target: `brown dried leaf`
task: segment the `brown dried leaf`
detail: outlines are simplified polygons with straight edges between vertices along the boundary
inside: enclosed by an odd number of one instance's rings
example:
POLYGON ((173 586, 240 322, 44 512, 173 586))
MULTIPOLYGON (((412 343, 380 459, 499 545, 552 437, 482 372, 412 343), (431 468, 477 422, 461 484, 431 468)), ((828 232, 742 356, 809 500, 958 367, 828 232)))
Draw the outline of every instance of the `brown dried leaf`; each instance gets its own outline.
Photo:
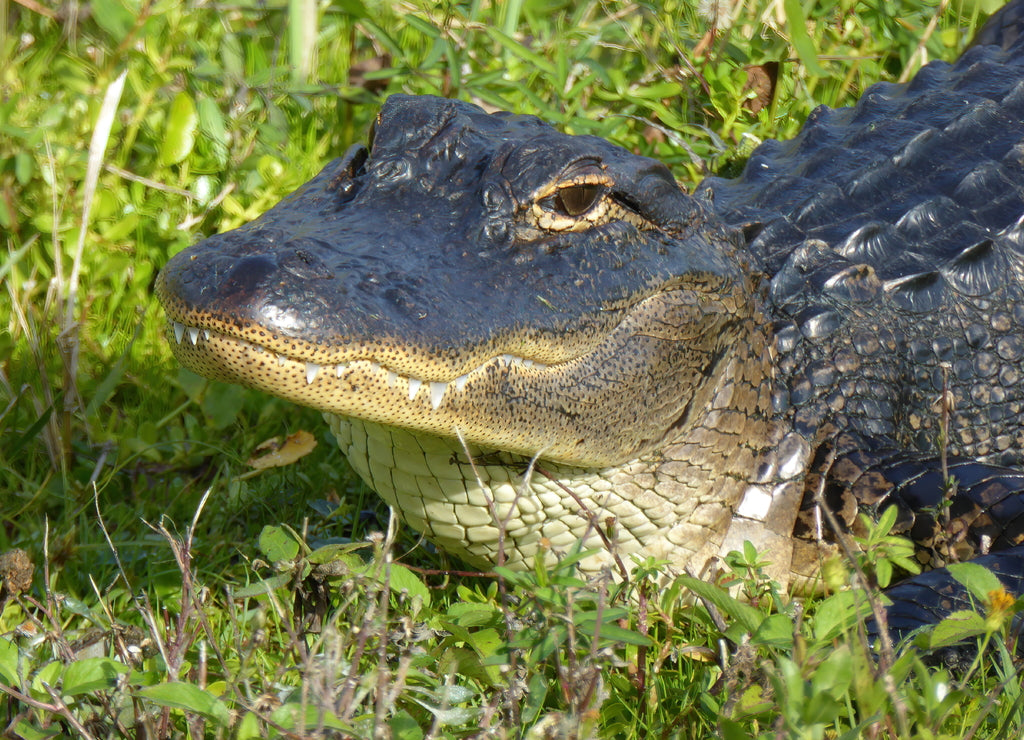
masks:
POLYGON ((279 437, 269 439, 257 446, 255 452, 264 452, 264 454, 251 457, 246 463, 251 467, 257 469, 264 469, 289 465, 308 454, 318 445, 312 434, 303 429, 293 434, 288 436, 282 445, 279 437))

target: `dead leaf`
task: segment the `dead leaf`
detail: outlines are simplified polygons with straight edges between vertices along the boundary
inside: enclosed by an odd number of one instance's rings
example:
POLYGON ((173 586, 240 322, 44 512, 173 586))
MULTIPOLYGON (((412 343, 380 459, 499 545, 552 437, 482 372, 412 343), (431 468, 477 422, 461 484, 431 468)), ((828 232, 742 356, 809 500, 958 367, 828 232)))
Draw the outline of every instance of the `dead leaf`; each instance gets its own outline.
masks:
POLYGON ((279 437, 269 439, 257 446, 255 452, 265 452, 261 455, 251 457, 246 463, 256 470, 289 465, 308 454, 318 445, 312 434, 304 430, 300 430, 288 436, 282 445, 279 437))

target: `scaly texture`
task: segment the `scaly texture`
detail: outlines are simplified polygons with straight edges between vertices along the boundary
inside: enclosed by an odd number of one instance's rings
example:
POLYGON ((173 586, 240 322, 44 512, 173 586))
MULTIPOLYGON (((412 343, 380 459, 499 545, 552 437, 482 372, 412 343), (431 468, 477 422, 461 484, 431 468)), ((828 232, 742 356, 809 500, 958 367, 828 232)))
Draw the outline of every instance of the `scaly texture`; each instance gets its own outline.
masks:
POLYGON ((379 114, 370 150, 357 144, 298 192, 247 227, 212 238, 171 259, 156 283, 181 362, 205 375, 249 385, 323 410, 354 469, 411 523, 441 547, 479 565, 529 566, 535 557, 552 559, 579 543, 600 550, 582 566, 603 569, 617 556, 654 556, 707 576, 721 557, 749 540, 769 554, 776 578, 798 589, 813 581, 828 538, 814 494, 821 490, 846 526, 855 525, 855 513, 897 504, 929 563, 941 566, 952 553, 1017 543, 1024 420, 1024 294, 1024 47, 981 44, 956 64, 929 64, 909 85, 875 85, 854 109, 816 111, 795 141, 764 143, 735 182, 710 178, 693 198, 683 193, 663 166, 592 137, 567 137, 532 117, 485 113, 471 104, 433 98, 391 97, 379 114), (943 495, 937 473, 944 452, 963 483, 950 525, 927 516, 943 495))

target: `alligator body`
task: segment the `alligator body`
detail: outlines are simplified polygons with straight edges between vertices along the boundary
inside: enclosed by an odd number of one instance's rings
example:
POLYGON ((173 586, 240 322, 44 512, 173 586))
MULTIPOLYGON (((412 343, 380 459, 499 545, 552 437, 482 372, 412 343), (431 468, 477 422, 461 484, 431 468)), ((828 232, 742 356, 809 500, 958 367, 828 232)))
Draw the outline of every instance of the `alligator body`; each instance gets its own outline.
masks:
POLYGON ((1024 47, 981 43, 952 65, 931 63, 909 85, 876 84, 854 109, 818 109, 794 142, 762 144, 737 181, 709 179, 690 197, 663 166, 595 138, 565 136, 533 117, 486 113, 466 102, 394 95, 382 107, 369 150, 359 144, 259 220, 175 255, 156 284, 180 361, 205 376, 248 385, 323 411, 354 469, 412 525, 441 547, 477 565, 529 566, 535 557, 553 558, 580 542, 599 551, 583 565, 595 570, 632 555, 662 557, 678 568, 707 576, 718 558, 750 540, 770 556, 776 577, 798 589, 814 578, 828 536, 819 505, 822 493, 845 525, 860 511, 900 505, 903 522, 938 566, 950 553, 1013 546, 1024 444, 1024 47), (961 480, 949 527, 933 513, 942 496, 942 464, 961 480))

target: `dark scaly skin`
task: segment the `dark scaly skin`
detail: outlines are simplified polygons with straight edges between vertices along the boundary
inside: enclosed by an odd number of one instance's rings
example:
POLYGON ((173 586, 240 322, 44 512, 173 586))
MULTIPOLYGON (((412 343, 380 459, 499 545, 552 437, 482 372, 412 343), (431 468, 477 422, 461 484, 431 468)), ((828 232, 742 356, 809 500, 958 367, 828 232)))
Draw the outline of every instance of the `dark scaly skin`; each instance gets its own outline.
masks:
MULTIPOLYGON (((210 239, 172 259, 157 281, 182 363, 208 376, 243 383, 323 410, 359 473, 431 539, 477 564, 504 558, 525 567, 536 553, 550 558, 576 541, 669 559, 676 566, 707 575, 717 558, 749 539, 771 555, 779 579, 798 588, 814 576, 822 548, 809 496, 822 485, 847 524, 858 506, 874 511, 890 502, 917 513, 921 498, 905 480, 939 469, 939 396, 946 393, 953 469, 968 479, 955 521, 976 520, 1002 487, 1019 488, 1023 444, 1024 234, 1024 51, 981 44, 954 65, 930 64, 908 86, 874 85, 855 109, 818 109, 796 141, 762 145, 738 181, 708 180, 694 199, 680 192, 664 167, 591 137, 566 137, 530 117, 490 116, 463 102, 395 96, 381 110, 372 152, 357 147, 253 225, 210 239), (519 477, 531 459, 578 492, 585 510, 552 486, 520 496, 519 477), (459 503, 482 475, 484 494, 459 503)), ((1014 517, 989 516, 1002 523, 921 542, 941 565, 958 536, 970 552, 1016 543, 1014 517)))

